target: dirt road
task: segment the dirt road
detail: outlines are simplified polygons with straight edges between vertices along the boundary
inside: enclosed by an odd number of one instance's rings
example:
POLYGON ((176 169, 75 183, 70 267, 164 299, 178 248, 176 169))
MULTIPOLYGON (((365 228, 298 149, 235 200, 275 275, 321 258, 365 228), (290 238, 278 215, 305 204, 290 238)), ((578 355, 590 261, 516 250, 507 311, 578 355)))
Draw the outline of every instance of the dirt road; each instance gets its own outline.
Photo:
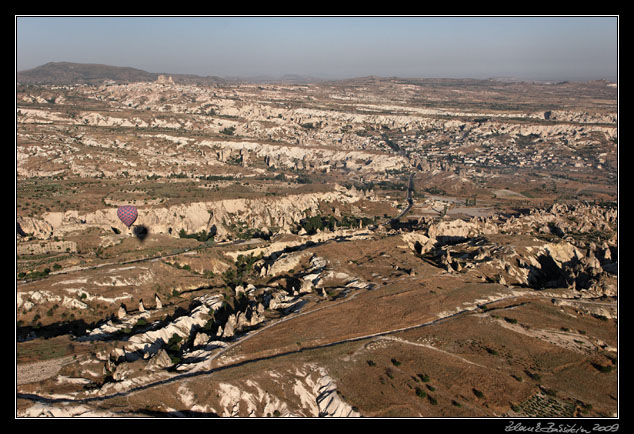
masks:
POLYGON ((73 356, 67 356, 65 357, 38 362, 16 365, 16 382, 18 386, 21 385, 40 381, 53 376, 58 373, 62 366, 73 361, 73 356))

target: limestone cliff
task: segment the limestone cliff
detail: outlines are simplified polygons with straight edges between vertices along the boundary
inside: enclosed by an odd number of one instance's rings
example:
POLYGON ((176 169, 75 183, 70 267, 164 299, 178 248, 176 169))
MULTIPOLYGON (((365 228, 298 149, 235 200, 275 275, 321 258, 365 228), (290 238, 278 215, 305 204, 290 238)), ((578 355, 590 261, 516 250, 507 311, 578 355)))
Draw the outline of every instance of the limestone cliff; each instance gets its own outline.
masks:
MULTIPOLYGON (((198 202, 161 208, 139 208, 139 215, 135 224, 147 226, 152 234, 167 234, 177 237, 181 230, 188 234, 192 234, 210 230, 215 225, 216 231, 215 241, 222 241, 231 238, 231 225, 241 223, 250 228, 262 230, 275 227, 282 232, 290 232, 300 220, 317 212, 321 203, 338 201, 344 203, 353 203, 363 199, 373 198, 371 193, 336 186, 335 191, 270 198, 250 199, 233 199, 210 202, 198 202)), ((117 217, 116 208, 104 209, 81 215, 77 211, 57 212, 49 212, 42 214, 40 218, 26 217, 18 217, 17 221, 23 231, 38 239, 49 239, 54 236, 62 236, 73 231, 82 231, 92 227, 99 228, 111 233, 111 227, 125 233, 128 229, 117 217)))

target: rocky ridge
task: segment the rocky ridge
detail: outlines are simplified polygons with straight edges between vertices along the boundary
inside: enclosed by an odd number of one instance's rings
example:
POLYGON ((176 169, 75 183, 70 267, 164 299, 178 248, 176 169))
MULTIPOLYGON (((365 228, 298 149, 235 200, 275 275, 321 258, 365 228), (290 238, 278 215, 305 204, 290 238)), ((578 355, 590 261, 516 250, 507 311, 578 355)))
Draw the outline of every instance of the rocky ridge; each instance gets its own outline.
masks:
MULTIPOLYGON (((51 176, 71 173, 82 177, 103 176, 109 178, 121 177, 124 172, 138 176, 168 176, 173 173, 174 163, 179 162, 182 172, 193 176, 213 167, 225 167, 236 160, 244 167, 291 168, 295 170, 318 171, 342 169, 374 177, 385 171, 396 171, 419 165, 419 161, 439 142, 462 145, 447 151, 461 153, 464 145, 472 148, 468 151, 484 161, 491 156, 485 147, 514 145, 529 140, 530 146, 518 146, 514 153, 534 154, 533 165, 557 156, 547 147, 562 146, 576 158, 576 151, 599 143, 613 143, 617 138, 616 116, 609 113, 574 110, 521 111, 511 113, 496 111, 465 111, 400 105, 363 103, 356 94, 351 105, 328 110, 321 108, 320 100, 305 99, 305 105, 293 108, 260 91, 267 90, 282 99, 295 91, 309 91, 307 87, 287 88, 282 86, 214 88, 177 84, 165 79, 154 82, 79 88, 68 91, 101 106, 101 111, 83 111, 68 107, 69 98, 52 91, 26 91, 19 96, 18 122, 23 125, 55 125, 57 129, 49 137, 60 143, 52 144, 40 134, 20 133, 23 141, 31 145, 17 147, 18 175, 23 176, 51 176), (136 162, 98 155, 100 150, 134 150, 147 161, 136 162), (93 135, 95 127, 125 129, 136 132, 115 140, 93 135), (163 142, 173 132, 178 135, 174 148, 165 147, 163 142), (389 146, 397 138, 406 142, 395 152, 389 146), (91 158, 84 158, 78 149, 90 149, 91 158), (59 126, 72 129, 72 133, 60 135, 59 126), (47 167, 43 168, 37 161, 47 157, 47 167), (78 127, 90 127, 91 131, 76 132, 78 127), (200 135, 221 137, 197 139, 200 135)), ((597 158, 596 164, 604 165, 610 151, 597 158)), ((433 164, 448 165, 447 158, 433 164)), ((587 164, 576 159, 573 164, 587 164)))
MULTIPOLYGON (((377 80, 379 87, 246 85, 214 87, 186 86, 162 76, 157 82, 84 87, 19 87, 17 173, 22 183, 18 222, 19 282, 16 299, 21 361, 41 356, 51 336, 67 345, 59 351, 83 345, 82 357, 19 384, 20 416, 359 416, 337 388, 335 377, 352 401, 371 414, 397 390, 392 411, 408 414, 495 415, 508 410, 510 395, 522 399, 536 377, 522 370, 530 363, 559 394, 584 395, 576 383, 611 394, 616 365, 618 313, 618 208, 612 203, 562 203, 530 209, 537 204, 588 197, 611 198, 616 176, 617 118, 611 111, 613 89, 581 94, 569 105, 560 86, 551 86, 535 98, 535 87, 521 85, 516 96, 480 83, 463 93, 465 83, 426 87, 396 80, 377 80), (397 183, 411 170, 419 171, 420 188, 438 195, 415 204, 423 217, 346 230, 326 228, 312 235, 297 225, 309 216, 348 213, 387 217, 402 204, 397 183), (137 225, 147 227, 152 237, 137 240, 116 216, 116 207, 129 198, 140 209, 137 225), (432 371, 440 405, 413 392, 418 372, 432 371), (387 347, 367 360, 357 360, 366 339, 369 346, 392 337, 409 350, 387 347), (379 186, 380 204, 373 192, 333 185, 331 191, 323 192, 328 173, 340 182, 379 186), (460 364, 462 387, 442 381, 454 361, 460 364), (488 379, 483 400, 470 395, 484 374, 488 379), (205 199, 231 197, 234 187, 260 199, 205 199), (458 101, 471 91, 480 96, 462 108, 458 101), (477 194, 480 208, 460 202, 477 194), (499 314, 512 311, 514 323, 499 314), (309 194, 287 194, 297 187, 309 194), (435 367, 425 364, 438 355, 435 367)), ((582 397, 603 415, 613 408, 613 397, 582 397)))
MULTIPOLYGON (((212 202, 199 202, 162 208, 158 207, 140 208, 139 216, 134 225, 144 225, 157 234, 165 234, 177 237, 181 230, 188 234, 211 231, 212 226, 216 228, 216 241, 223 241, 231 238, 230 225, 243 222, 249 227, 267 231, 273 228, 288 233, 295 228, 300 220, 317 212, 320 204, 337 201, 344 203, 352 203, 364 199, 371 199, 374 193, 350 188, 337 187, 331 192, 295 195, 278 198, 246 199, 231 199, 212 202)), ((17 222, 22 232, 38 239, 48 240, 56 236, 61 236, 76 231, 83 231, 89 228, 98 228, 108 233, 114 228, 125 234, 129 229, 116 217, 117 208, 110 208, 84 214, 71 210, 64 212, 49 212, 42 214, 41 218, 29 217, 18 217, 17 222)), ((75 248, 72 244, 60 246, 56 245, 47 249, 75 248)))
MULTIPOLYGON (((232 348, 276 323, 270 319, 299 314, 309 297, 326 297, 326 289, 338 285, 343 294, 371 290, 377 286, 338 268, 327 259, 304 249, 295 241, 233 253, 260 257, 254 264, 254 283, 236 286, 228 299, 217 293, 204 293, 191 299, 190 308, 170 318, 156 319, 161 310, 161 301, 131 311, 122 306, 116 317, 89 331, 80 341, 114 342, 112 347, 73 367, 65 366, 56 378, 63 382, 64 378, 81 377, 88 381, 80 394, 93 397, 104 397, 183 375, 206 375, 216 367, 238 364, 245 359, 232 353, 232 348), (126 330, 133 330, 125 339, 117 341, 126 330), (296 281, 291 288, 285 280, 291 277, 296 281), (106 378, 101 384, 90 379, 106 378)), ((448 318, 461 311, 476 311, 481 305, 512 297, 526 297, 536 290, 562 308, 567 306, 600 318, 618 318, 618 312, 607 304, 584 305, 583 301, 617 297, 616 274, 617 252, 615 229, 618 217, 614 208, 587 204, 555 205, 532 212, 472 219, 467 221, 438 219, 420 222, 416 230, 397 232, 391 229, 363 232, 363 239, 398 236, 413 255, 435 264, 441 272, 499 284, 509 289, 457 307, 457 311, 438 312, 439 318, 448 318), (598 233, 597 238, 579 236, 581 230, 586 234, 598 233)), ((247 382, 218 382, 216 399, 203 402, 190 398, 197 393, 193 382, 175 382, 176 394, 187 411, 224 416, 322 416, 347 417, 361 415, 337 393, 335 382, 321 366, 308 365, 284 374, 266 371, 247 382), (277 388, 292 383, 293 396, 277 388), (284 381, 275 381, 278 375, 284 375, 284 381)), ((57 406, 42 404, 30 407, 23 415, 95 415, 94 410, 69 404, 57 406)), ((558 345, 585 353, 596 346, 612 351, 604 342, 561 335, 558 345)), ((522 333, 550 340, 555 339, 551 332, 520 329, 522 333)), ((176 415, 182 410, 166 402, 161 411, 176 415)), ((22 305, 37 302, 35 294, 21 294, 22 305)), ((102 276, 103 283, 113 282, 102 276)), ((512 325, 501 324, 515 331, 512 325)))
POLYGON ((618 271, 617 209, 587 204, 569 205, 555 204, 545 209, 532 209, 529 214, 513 216, 474 217, 469 221, 455 220, 432 223, 425 230, 402 235, 408 246, 420 255, 426 256, 451 272, 477 271, 482 279, 514 286, 528 287, 536 289, 560 287, 568 287, 579 291, 587 297, 617 296, 617 287, 614 277, 618 271), (516 237, 512 245, 506 241, 507 236, 516 237))

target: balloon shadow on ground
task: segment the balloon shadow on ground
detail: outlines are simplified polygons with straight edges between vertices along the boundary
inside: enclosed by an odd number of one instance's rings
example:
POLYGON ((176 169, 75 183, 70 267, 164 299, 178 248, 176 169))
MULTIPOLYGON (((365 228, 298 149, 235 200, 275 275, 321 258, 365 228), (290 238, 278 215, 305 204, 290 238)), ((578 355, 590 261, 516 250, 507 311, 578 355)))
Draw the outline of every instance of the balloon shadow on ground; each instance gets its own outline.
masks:
POLYGON ((134 226, 133 230, 133 234, 141 241, 144 241, 145 239, 149 234, 149 230, 146 226, 142 225, 137 225, 139 226, 134 226))

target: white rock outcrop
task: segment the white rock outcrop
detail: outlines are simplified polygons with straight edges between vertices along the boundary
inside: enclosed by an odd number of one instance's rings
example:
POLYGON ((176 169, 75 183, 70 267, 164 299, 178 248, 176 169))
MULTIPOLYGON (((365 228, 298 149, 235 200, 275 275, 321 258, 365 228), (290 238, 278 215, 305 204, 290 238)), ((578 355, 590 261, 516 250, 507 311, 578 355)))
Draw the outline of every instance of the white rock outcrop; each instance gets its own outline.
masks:
MULTIPOLYGON (((139 215, 135 224, 149 227, 152 233, 167 234, 178 237, 181 230, 188 234, 192 234, 210 230, 214 225, 216 229, 215 241, 222 241, 232 237, 230 226, 239 222, 246 223, 248 227, 258 229, 276 227, 282 232, 293 230, 301 219, 318 212, 321 203, 332 202, 352 203, 364 199, 372 199, 372 193, 337 186, 334 191, 327 192, 292 195, 283 197, 252 199, 233 199, 210 202, 197 202, 165 208, 154 207, 148 208, 139 208, 139 215)), ((128 228, 117 218, 117 208, 99 210, 81 215, 77 211, 59 212, 49 212, 42 214, 41 218, 18 218, 23 231, 39 239, 48 239, 55 235, 60 237, 74 231, 81 231, 96 227, 112 234, 112 228, 116 228, 123 233, 129 232, 128 228)), ((76 251, 76 246, 73 244, 54 246, 57 250, 68 248, 76 251)))

